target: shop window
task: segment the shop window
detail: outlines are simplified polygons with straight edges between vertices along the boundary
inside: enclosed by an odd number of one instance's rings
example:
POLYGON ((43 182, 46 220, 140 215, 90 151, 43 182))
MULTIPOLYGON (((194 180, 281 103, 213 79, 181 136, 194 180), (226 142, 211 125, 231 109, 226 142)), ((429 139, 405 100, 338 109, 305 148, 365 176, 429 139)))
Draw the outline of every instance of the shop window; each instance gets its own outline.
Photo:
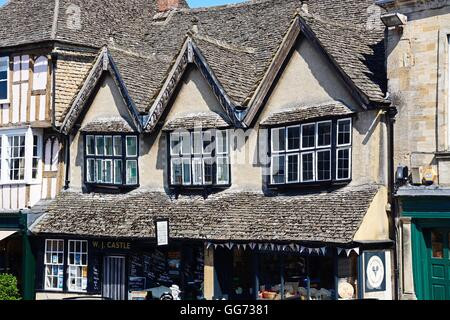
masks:
POLYGON ((348 257, 344 257, 342 256, 338 257, 337 275, 338 279, 338 287, 337 289, 338 299, 345 300, 350 300, 358 298, 358 274, 357 263, 358 257, 354 252, 348 257))
POLYGON ((44 259, 45 277, 45 290, 63 290, 64 266, 64 240, 46 240, 45 245, 45 255, 44 259))
POLYGON ((271 129, 271 175, 270 184, 277 185, 305 183, 318 182, 343 181, 351 179, 352 135, 352 119, 348 118, 346 119, 332 120, 309 123, 271 129))
POLYGON ((86 135, 85 140, 85 153, 86 183, 98 185, 135 186, 138 184, 138 140, 137 136, 112 135, 86 135))
POLYGON ((431 234, 432 253, 432 257, 435 258, 443 258, 443 233, 438 231, 432 231, 431 234))
POLYGON ((228 132, 225 130, 207 130, 209 131, 179 132, 174 132, 170 133, 170 185, 175 186, 225 186, 230 184, 230 165, 228 132))
POLYGON ((315 300, 331 300, 335 297, 334 284, 334 272, 333 259, 326 257, 320 257, 312 256, 308 258, 308 269, 310 285, 310 299, 315 300))
POLYGON ((88 254, 87 241, 69 240, 68 261, 68 291, 82 292, 86 291, 87 287, 87 264, 88 254))
POLYGON ((279 255, 275 253, 264 253, 260 255, 259 264, 260 268, 259 273, 259 299, 268 300, 281 300, 281 283, 280 266, 280 262, 279 255))
POLYGON ((290 300, 308 300, 308 289, 307 266, 307 258, 305 257, 294 255, 289 255, 284 257, 284 294, 283 299, 290 300))

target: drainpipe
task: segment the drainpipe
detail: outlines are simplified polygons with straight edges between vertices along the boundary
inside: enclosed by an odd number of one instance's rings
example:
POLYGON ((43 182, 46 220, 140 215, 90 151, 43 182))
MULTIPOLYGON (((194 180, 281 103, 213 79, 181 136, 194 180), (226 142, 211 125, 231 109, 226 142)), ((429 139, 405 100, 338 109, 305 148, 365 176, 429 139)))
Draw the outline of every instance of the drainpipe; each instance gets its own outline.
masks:
POLYGON ((70 185, 70 181, 69 177, 70 171, 70 134, 66 134, 65 137, 65 181, 64 190, 65 190, 69 189, 70 185))
POLYGON ((399 264, 397 245, 397 204, 395 198, 395 180, 394 153, 394 130, 395 118, 398 112, 396 106, 392 105, 386 109, 388 136, 388 201, 390 206, 391 214, 391 235, 394 242, 394 252, 393 256, 394 264, 394 299, 399 300, 399 264))

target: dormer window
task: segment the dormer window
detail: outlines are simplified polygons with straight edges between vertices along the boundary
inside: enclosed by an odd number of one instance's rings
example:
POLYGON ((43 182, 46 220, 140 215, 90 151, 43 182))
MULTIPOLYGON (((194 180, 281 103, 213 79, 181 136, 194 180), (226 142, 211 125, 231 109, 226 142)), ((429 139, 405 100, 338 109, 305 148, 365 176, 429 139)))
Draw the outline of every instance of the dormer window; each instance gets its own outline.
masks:
POLYGON ((273 128, 271 128, 271 158, 270 185, 301 184, 310 184, 332 182, 347 181, 351 179, 352 125, 352 118, 339 119, 320 121, 273 128))
POLYGON ((86 184, 93 185, 118 186, 138 186, 138 138, 136 135, 98 134, 85 134, 85 180, 86 184))
POLYGON ((205 131, 179 131, 170 133, 170 184, 173 186, 187 186, 191 187, 202 186, 228 186, 230 183, 230 170, 229 143, 228 132, 225 130, 209 130, 205 131))
POLYGON ((1 56, 3 57, 0 57, 0 104, 3 103, 9 103, 9 89, 8 91, 9 85, 8 86, 9 78, 9 57, 5 56, 1 56))

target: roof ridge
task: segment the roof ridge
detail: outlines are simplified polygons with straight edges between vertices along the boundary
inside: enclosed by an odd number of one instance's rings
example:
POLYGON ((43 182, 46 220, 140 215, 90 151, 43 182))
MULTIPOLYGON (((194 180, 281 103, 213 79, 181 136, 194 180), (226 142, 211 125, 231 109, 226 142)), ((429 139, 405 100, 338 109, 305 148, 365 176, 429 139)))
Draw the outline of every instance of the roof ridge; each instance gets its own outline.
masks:
POLYGON ((59 9, 60 5, 59 0, 55 0, 55 4, 53 18, 51 34, 51 39, 53 40, 57 39, 56 38, 58 27, 59 9))
POLYGON ((256 53, 256 49, 252 47, 246 47, 233 45, 224 41, 211 37, 207 35, 194 34, 192 37, 209 43, 215 45, 224 49, 241 52, 245 53, 252 54, 256 53))
POLYGON ((166 62, 170 62, 174 59, 166 55, 158 54, 160 55, 152 54, 154 55, 149 55, 145 54, 135 51, 128 50, 114 45, 107 45, 106 47, 109 49, 121 52, 130 56, 151 60, 154 60, 166 62), (164 59, 160 59, 160 57, 167 57, 164 59))
MULTIPOLYGON (((190 8, 183 8, 176 10, 179 12, 186 12, 193 13, 202 12, 213 11, 226 10, 226 9, 242 7, 248 6, 257 5, 270 2, 279 2, 288 1, 286 0, 281 0, 283 1, 277 0, 248 0, 243 2, 220 5, 206 7, 190 8)), ((297 0, 300 4, 302 0, 297 0)))

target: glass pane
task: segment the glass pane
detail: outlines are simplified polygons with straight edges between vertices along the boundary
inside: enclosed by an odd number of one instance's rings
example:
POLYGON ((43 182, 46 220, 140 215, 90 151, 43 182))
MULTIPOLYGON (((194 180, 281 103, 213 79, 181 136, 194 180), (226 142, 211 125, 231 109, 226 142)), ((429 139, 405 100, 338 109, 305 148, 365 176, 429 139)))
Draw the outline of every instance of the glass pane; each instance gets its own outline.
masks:
POLYGON ((284 151, 285 149, 285 128, 277 128, 271 130, 271 135, 272 151, 277 152, 284 151))
POLYGON ((0 81, 0 100, 4 100, 8 98, 8 85, 7 81, 0 81))
POLYGON ((91 155, 95 155, 95 141, 94 136, 86 136, 86 154, 91 155))
POLYGON ((302 155, 302 182, 314 181, 314 153, 305 153, 303 154, 302 155))
POLYGON ((104 180, 102 180, 106 183, 112 183, 113 172, 112 171, 112 160, 105 160, 104 165, 104 180))
POLYGON ((126 150, 127 156, 131 156, 133 157, 137 156, 137 137, 133 136, 126 137, 126 150))
POLYGON ((331 152, 332 151, 328 150, 327 151, 323 151, 317 152, 317 167, 318 165, 317 172, 318 178, 316 178, 320 181, 326 180, 330 180, 331 178, 331 152))
POLYGON ((431 235, 432 253, 432 257, 435 258, 443 258, 443 233, 439 231, 432 231, 431 235))
POLYGON ((346 179, 350 178, 350 149, 341 149, 343 150, 338 150, 337 155, 337 179, 346 179))
POLYGON ((343 145, 350 144, 351 140, 351 120, 341 120, 343 121, 338 121, 338 145, 343 145))
POLYGON ((101 160, 96 160, 96 182, 102 182, 103 168, 103 161, 101 160))
POLYGON ((193 144, 193 154, 195 154, 197 155, 202 153, 202 133, 200 132, 194 132, 192 133, 193 139, 192 138, 193 144))
POLYGON ((121 136, 114 136, 114 155, 117 156, 121 156, 122 154, 122 140, 121 136))
POLYGON ((299 180, 299 157, 298 153, 293 155, 288 155, 287 158, 288 163, 287 164, 287 171, 288 169, 287 176, 287 181, 290 182, 298 182, 299 180))
POLYGON ((203 134, 203 153, 206 154, 211 154, 214 148, 214 146, 212 142, 213 140, 211 131, 205 131, 203 134))
POLYGON ((122 160, 114 160, 114 183, 117 184, 122 184, 122 169, 123 163, 122 165, 122 160))
POLYGON ((87 178, 87 182, 91 182, 89 183, 95 182, 95 160, 93 159, 88 159, 87 162, 87 175, 86 173, 87 178))
POLYGON ((185 133, 181 134, 181 149, 182 147, 181 153, 184 155, 190 155, 191 153, 191 137, 190 133, 185 133))
POLYGON ((104 140, 103 136, 97 136, 95 137, 96 145, 96 154, 99 155, 104 155, 104 140))
POLYGON ((125 182, 129 185, 133 185, 137 184, 137 161, 135 160, 131 160, 133 161, 127 161, 126 164, 127 168, 126 175, 127 181, 125 182))
POLYGON ((204 178, 204 184, 212 184, 213 182, 213 158, 204 158, 203 160, 204 178))
POLYGON ((176 158, 171 160, 172 166, 171 165, 172 177, 172 184, 175 185, 181 185, 183 176, 182 173, 182 165, 181 160, 180 158, 176 158))
POLYGON ((193 159, 193 184, 198 185, 204 184, 203 183, 203 176, 202 159, 196 158, 197 159, 193 159))
POLYGON ((318 147, 325 146, 330 146, 331 144, 331 122, 326 122, 324 123, 318 123, 318 147))
MULTIPOLYGON (((9 57, 0 57, 0 72, 6 72, 8 69, 8 65, 9 57)), ((5 78, 1 78, 0 76, 0 79, 4 79, 5 78)))
POLYGON ((183 166, 183 184, 186 185, 192 184, 191 183, 191 163, 190 159, 184 159, 182 160, 183 166))
POLYGON ((227 154, 228 152, 228 139, 227 137, 228 135, 226 130, 218 130, 217 132, 216 130, 217 148, 217 154, 227 154))
POLYGON ((300 127, 298 126, 294 126, 296 127, 291 127, 287 128, 287 150, 298 150, 300 147, 300 127))
POLYGON ((229 178, 229 161, 227 157, 221 157, 217 158, 217 184, 229 184, 230 179, 229 178))
POLYGON ((181 153, 180 134, 178 133, 171 133, 170 136, 170 151, 171 155, 180 155, 181 153))
POLYGON ((302 149, 310 148, 314 148, 315 146, 315 124, 308 124, 306 125, 302 125, 302 149))
POLYGON ((113 143, 112 136, 105 136, 105 142, 104 140, 105 146, 105 155, 108 156, 112 156, 113 154, 113 143))
POLYGON ((285 183, 285 156, 283 155, 281 156, 272 156, 272 183, 275 184, 281 184, 285 183))

